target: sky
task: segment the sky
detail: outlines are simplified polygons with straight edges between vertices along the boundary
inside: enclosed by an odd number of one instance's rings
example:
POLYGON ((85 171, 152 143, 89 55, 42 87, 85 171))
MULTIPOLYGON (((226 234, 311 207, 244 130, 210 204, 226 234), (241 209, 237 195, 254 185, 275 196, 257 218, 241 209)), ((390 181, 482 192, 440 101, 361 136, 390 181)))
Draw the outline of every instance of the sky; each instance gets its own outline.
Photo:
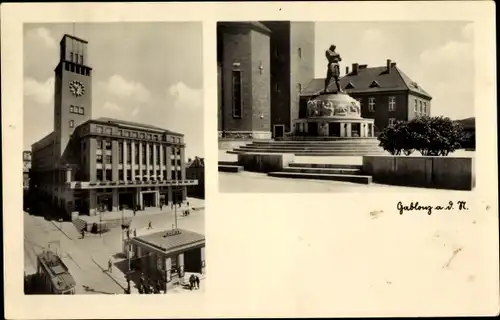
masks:
POLYGON ((59 42, 65 33, 72 34, 88 41, 88 62, 93 69, 92 92, 92 118, 108 117, 153 125, 184 134, 186 145, 186 157, 204 156, 203 105, 202 24, 195 22, 158 22, 154 23, 84 23, 28 24, 24 24, 24 133, 23 146, 25 150, 31 150, 31 144, 53 131, 54 82, 54 71, 59 59, 59 42))
POLYGON ((332 44, 336 44, 337 52, 342 56, 341 69, 341 75, 344 75, 346 66, 351 67, 352 63, 366 64, 370 67, 385 66, 387 59, 392 59, 403 72, 427 91, 433 98, 431 102, 431 116, 441 115, 456 119, 460 119, 474 116, 474 68, 473 23, 455 21, 437 22, 418 21, 420 22, 316 22, 315 27, 315 77, 323 79, 326 75, 326 59, 324 55, 325 50, 332 44))

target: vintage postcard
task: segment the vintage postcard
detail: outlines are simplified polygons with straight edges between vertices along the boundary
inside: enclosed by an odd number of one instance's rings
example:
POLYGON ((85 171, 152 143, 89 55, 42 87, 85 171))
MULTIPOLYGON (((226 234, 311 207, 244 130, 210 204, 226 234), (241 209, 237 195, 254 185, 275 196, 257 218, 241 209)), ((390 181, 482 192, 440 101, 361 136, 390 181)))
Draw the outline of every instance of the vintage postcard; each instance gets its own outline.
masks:
POLYGON ((284 317, 343 317, 496 315, 500 309, 497 178, 494 3, 490 2, 352 2, 184 3, 91 3, 7 4, 1 7, 3 203, 6 319, 284 317))

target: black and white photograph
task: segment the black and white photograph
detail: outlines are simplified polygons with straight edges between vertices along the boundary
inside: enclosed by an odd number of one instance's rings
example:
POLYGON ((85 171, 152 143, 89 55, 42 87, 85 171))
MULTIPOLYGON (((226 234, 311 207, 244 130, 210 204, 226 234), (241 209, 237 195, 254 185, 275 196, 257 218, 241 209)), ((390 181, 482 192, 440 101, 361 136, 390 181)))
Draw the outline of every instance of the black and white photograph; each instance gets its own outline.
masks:
POLYGON ((313 193, 386 191, 418 192, 422 190, 453 190, 470 191, 475 188, 475 170, 474 49, 473 21, 382 21, 372 22, 237 21, 217 23, 219 170, 219 192, 248 193, 313 193))
POLYGON ((193 22, 149 23, 70 23, 25 24, 23 29, 24 63, 23 145, 24 289, 25 294, 155 294, 204 292, 205 267, 204 184, 203 124, 202 75, 202 24, 193 22))

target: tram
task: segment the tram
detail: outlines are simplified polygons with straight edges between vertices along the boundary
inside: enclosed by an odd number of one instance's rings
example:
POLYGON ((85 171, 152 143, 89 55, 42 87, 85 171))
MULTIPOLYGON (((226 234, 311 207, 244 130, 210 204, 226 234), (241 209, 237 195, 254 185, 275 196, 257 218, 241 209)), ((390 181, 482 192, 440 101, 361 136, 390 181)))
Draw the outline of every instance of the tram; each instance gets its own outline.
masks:
POLYGON ((76 283, 73 277, 70 273, 67 267, 58 255, 49 250, 37 255, 37 272, 38 280, 43 289, 44 293, 49 294, 75 294, 76 283))

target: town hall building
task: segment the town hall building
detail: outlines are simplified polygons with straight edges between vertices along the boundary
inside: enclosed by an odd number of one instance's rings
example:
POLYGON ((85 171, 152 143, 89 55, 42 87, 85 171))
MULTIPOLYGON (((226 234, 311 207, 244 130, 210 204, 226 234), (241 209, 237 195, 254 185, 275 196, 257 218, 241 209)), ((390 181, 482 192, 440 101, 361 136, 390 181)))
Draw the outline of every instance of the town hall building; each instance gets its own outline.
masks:
POLYGON ((99 211, 117 211, 121 208, 136 208, 157 207, 162 204, 183 203, 186 199, 188 186, 197 185, 197 180, 186 179, 185 148, 184 135, 151 125, 108 118, 92 118, 92 70, 87 59, 87 41, 70 35, 65 34, 60 43, 60 59, 55 71, 54 128, 52 132, 32 145, 32 165, 30 173, 30 192, 43 196, 68 214, 75 211, 80 213, 94 215, 99 211))

